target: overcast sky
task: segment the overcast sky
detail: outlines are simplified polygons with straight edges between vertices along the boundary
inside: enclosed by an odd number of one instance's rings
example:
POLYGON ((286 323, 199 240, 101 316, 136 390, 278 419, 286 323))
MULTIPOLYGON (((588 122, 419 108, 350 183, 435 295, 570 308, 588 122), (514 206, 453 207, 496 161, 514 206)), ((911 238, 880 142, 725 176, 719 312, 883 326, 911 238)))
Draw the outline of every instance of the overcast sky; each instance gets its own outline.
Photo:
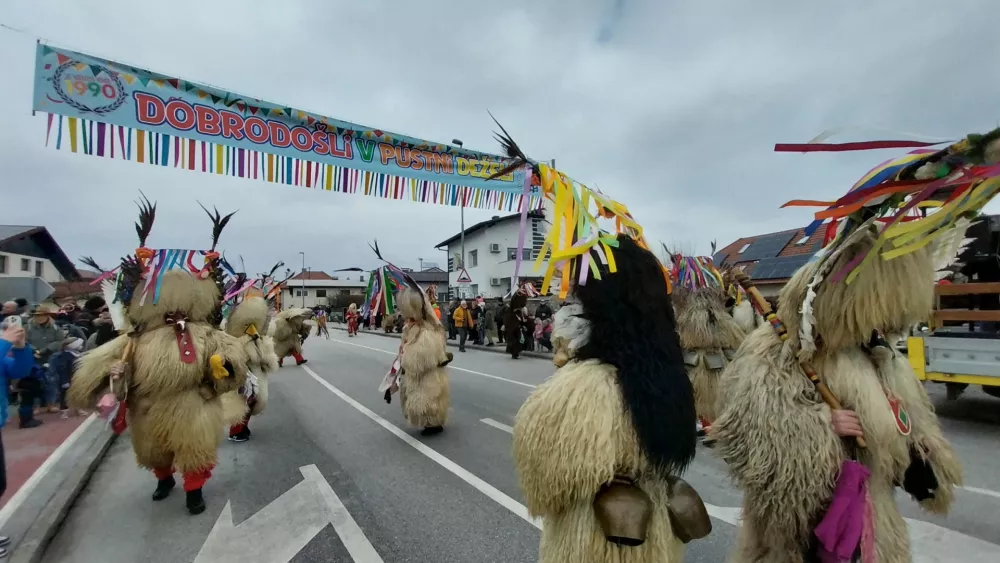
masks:
MULTIPOLYGON (((211 225, 194 200, 226 210, 239 209, 221 241, 229 256, 242 255, 253 273, 281 260, 300 268, 302 250, 308 267, 327 270, 377 264, 364 242, 377 237, 389 260, 416 267, 418 258, 445 263, 445 255, 432 247, 458 231, 459 209, 411 202, 378 200, 166 168, 155 168, 44 148, 45 116, 30 116, 35 39, 341 119, 435 141, 463 140, 467 148, 497 152, 488 108, 534 159, 556 158, 559 168, 628 205, 651 239, 706 254, 713 238, 722 246, 741 236, 805 226, 812 211, 777 209, 788 198, 837 198, 871 167, 900 151, 805 155, 772 153, 774 142, 804 142, 828 128, 869 127, 949 138, 989 130, 1000 121, 997 22, 1000 5, 996 0, 842 2, 593 0, 474 2, 458 0, 393 1, 283 0, 136 2, 132 0, 6 0, 0 7, 0 23, 26 32, 0 29, 0 49, 5 65, 0 98, 0 182, 5 224, 46 225, 71 259, 87 253, 110 265, 135 246, 133 200, 140 188, 159 205, 151 246, 198 249, 207 246, 211 225)), ((466 210, 466 225, 491 217, 490 211, 466 210)), ((873 134, 855 133, 844 140, 864 140, 873 134)))

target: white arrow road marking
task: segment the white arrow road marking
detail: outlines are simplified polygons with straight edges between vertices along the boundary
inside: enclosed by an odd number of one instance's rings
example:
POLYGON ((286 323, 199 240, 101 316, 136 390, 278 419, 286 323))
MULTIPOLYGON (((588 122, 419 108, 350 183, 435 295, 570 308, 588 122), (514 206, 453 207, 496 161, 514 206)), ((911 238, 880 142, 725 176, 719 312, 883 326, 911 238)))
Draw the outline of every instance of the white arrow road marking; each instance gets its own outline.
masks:
POLYGON ((541 522, 529 516, 526 507, 433 449, 414 438, 399 428, 358 402, 318 375, 308 366, 301 366, 311 377, 337 396, 370 419, 390 432, 425 456, 432 460, 511 512, 533 525, 541 530, 541 522))
POLYGON ((244 563, 248 561, 259 561, 269 563, 287 563, 328 525, 332 525, 356 563, 384 563, 315 465, 300 467, 304 479, 265 507, 237 526, 233 524, 231 502, 227 502, 193 563, 244 563))
MULTIPOLYGON (((448 369, 456 370, 491 379, 497 380, 532 389, 536 388, 536 385, 531 384, 506 378, 464 368, 458 367, 453 364, 449 364, 448 369)), ((350 346, 357 347, 395 356, 398 352, 389 351, 377 348, 340 340, 336 339, 331 339, 331 341, 350 346)))

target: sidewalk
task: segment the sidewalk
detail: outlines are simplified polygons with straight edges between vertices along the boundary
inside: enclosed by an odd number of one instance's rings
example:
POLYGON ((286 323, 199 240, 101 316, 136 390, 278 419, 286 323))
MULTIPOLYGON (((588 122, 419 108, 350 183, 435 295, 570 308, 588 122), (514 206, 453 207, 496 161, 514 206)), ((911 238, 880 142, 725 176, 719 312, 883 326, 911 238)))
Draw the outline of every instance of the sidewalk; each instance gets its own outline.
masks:
MULTIPOLYGON (((505 344, 499 343, 492 347, 467 343, 465 348, 502 354, 506 354, 505 344)), ((377 330, 368 330, 360 329, 358 334, 366 334, 397 339, 401 336, 398 332, 386 333, 380 328, 377 330)), ((531 357, 551 360, 553 357, 553 353, 545 351, 522 351, 520 355, 527 357, 531 357)), ((328 328, 346 332, 346 324, 329 322, 328 328)), ((447 346, 457 348, 459 345, 457 340, 447 340, 447 346)))
POLYGON ((0 510, 10 500, 57 449, 87 419, 84 415, 61 420, 59 413, 41 415, 36 417, 44 423, 36 428, 19 429, 19 419, 16 407, 10 407, 8 420, 2 431, 7 474, 7 490, 0 500, 0 510))
POLYGON ((113 433, 105 429, 105 421, 93 414, 62 419, 59 413, 43 414, 36 417, 44 423, 36 428, 20 429, 16 407, 10 406, 8 422, 2 430, 8 485, 7 489, 0 501, 0 532, 12 539, 9 563, 39 563, 45 548, 64 519, 71 505, 85 485, 114 438, 113 433))

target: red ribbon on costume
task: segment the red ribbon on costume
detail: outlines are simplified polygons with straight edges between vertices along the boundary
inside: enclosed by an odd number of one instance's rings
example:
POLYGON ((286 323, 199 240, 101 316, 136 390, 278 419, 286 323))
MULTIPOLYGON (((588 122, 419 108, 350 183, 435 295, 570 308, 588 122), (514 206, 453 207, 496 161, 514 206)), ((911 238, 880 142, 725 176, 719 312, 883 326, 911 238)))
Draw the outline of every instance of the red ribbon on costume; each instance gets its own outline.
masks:
POLYGON ((174 328, 181 361, 188 364, 194 363, 197 357, 190 333, 187 327, 188 318, 184 312, 173 312, 165 315, 164 319, 167 325, 172 325, 174 328))

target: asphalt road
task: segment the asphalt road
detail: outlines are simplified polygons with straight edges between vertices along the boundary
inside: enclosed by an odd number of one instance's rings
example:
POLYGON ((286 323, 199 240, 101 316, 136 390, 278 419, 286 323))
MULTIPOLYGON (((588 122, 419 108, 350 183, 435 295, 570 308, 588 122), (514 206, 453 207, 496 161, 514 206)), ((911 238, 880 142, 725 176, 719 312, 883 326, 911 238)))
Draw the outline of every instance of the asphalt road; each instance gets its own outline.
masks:
MULTIPOLYGON (((224 442, 215 474, 204 489, 209 510, 199 516, 188 516, 180 487, 166 500, 155 504, 148 498, 156 484, 151 474, 136 469, 127 439, 117 441, 44 556, 46 563, 209 563, 316 563, 320 562, 511 563, 537 561, 539 530, 524 511, 511 460, 509 427, 523 399, 555 369, 547 361, 478 351, 458 354, 450 369, 452 407, 445 433, 424 439, 404 422, 397 402, 385 404, 376 389, 396 352, 397 340, 363 334, 355 339, 333 330, 329 341, 312 338, 306 343, 306 367, 287 366, 272 378, 268 411, 252 421, 253 440, 242 444, 224 442)), ((929 518, 908 500, 901 499, 914 542, 915 562, 997 563, 1000 554, 1000 401, 971 388, 960 401, 946 404, 942 387, 931 388, 949 436, 964 464, 968 489, 959 492, 957 507, 948 518, 929 518)), ((703 447, 686 477, 710 506, 714 529, 709 538, 688 545, 686 562, 723 562, 734 543, 740 495, 727 478, 724 463, 703 447)))

